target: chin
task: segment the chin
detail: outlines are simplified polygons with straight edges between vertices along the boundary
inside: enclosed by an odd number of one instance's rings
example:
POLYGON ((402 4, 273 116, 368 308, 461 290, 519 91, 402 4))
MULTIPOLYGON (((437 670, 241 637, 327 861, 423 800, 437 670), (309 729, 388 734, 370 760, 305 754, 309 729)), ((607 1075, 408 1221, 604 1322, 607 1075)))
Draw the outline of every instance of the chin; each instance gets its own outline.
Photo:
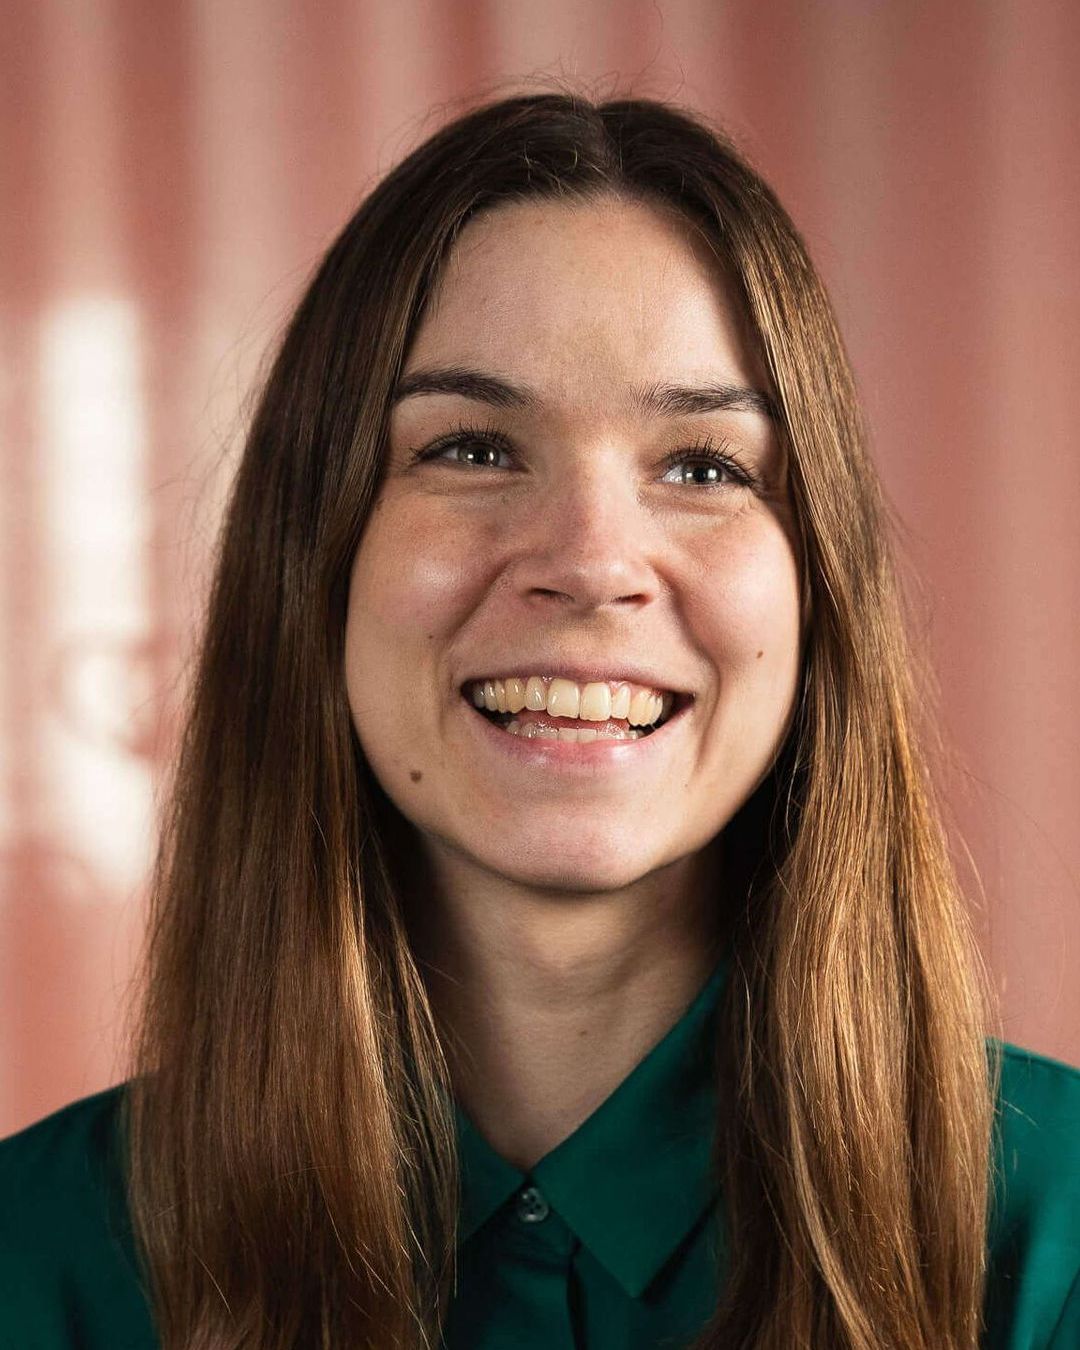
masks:
POLYGON ((475 862, 487 870, 521 886, 535 889, 579 894, 602 893, 626 888, 663 866, 665 861, 646 854, 639 846, 631 852, 624 848, 577 848, 569 851, 560 849, 556 843, 548 842, 545 847, 498 851, 487 848, 473 855, 475 862))

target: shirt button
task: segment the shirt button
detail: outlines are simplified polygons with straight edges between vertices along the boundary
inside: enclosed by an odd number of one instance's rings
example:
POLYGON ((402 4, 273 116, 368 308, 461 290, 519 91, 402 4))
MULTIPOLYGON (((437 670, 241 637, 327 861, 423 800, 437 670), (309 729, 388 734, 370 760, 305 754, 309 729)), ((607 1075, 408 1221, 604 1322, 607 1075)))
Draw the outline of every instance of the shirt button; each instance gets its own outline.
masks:
POLYGON ((529 1224, 541 1222, 547 1218, 550 1212, 550 1206, 538 1188, 530 1186, 519 1192, 516 1198, 515 1208, 518 1219, 523 1223, 529 1224))

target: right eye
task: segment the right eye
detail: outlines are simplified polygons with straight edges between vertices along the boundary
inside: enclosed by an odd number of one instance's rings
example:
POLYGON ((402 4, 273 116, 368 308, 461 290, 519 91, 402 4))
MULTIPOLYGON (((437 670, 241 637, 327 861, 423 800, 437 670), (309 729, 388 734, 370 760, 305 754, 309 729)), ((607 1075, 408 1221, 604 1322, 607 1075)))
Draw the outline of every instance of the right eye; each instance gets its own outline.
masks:
POLYGON ((500 468, 499 456, 512 454, 511 449, 505 437, 493 430, 467 427, 460 427, 417 451, 414 456, 414 462, 440 461, 469 467, 500 468))

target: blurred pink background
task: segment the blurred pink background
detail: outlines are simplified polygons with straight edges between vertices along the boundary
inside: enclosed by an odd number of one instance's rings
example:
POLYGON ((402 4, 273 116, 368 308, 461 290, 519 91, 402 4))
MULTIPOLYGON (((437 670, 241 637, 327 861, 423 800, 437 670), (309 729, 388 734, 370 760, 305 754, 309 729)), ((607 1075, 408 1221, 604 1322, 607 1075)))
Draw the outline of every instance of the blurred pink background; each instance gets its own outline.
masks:
POLYGON ((864 395, 881 470, 901 521, 921 632, 939 671, 943 722, 952 750, 948 802, 986 891, 974 912, 1011 1041, 1080 1063, 1080 463, 1076 385, 1080 331, 1080 7, 1071 0, 892 0, 642 0, 632 3, 427 0, 170 0, 5 0, 0 15, 0 512, 4 566, 0 594, 0 1135, 124 1076, 123 1028, 160 793, 221 503, 259 363, 323 248, 376 177, 469 100, 556 78, 604 94, 624 90, 683 103, 726 125, 774 184, 802 229, 837 304, 864 395))

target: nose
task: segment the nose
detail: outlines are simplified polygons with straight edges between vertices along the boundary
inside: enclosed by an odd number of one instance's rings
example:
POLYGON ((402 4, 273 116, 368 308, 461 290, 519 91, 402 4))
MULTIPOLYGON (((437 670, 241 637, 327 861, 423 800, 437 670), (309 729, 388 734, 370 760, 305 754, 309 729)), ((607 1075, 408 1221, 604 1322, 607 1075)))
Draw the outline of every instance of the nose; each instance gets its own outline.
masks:
POLYGON ((519 522, 518 541, 511 573, 515 592, 534 608, 585 612, 608 606, 642 607, 657 597, 660 587, 655 565, 655 526, 638 497, 624 463, 618 472, 598 459, 596 463, 563 471, 557 483, 548 479, 543 496, 530 500, 528 521, 519 522))

